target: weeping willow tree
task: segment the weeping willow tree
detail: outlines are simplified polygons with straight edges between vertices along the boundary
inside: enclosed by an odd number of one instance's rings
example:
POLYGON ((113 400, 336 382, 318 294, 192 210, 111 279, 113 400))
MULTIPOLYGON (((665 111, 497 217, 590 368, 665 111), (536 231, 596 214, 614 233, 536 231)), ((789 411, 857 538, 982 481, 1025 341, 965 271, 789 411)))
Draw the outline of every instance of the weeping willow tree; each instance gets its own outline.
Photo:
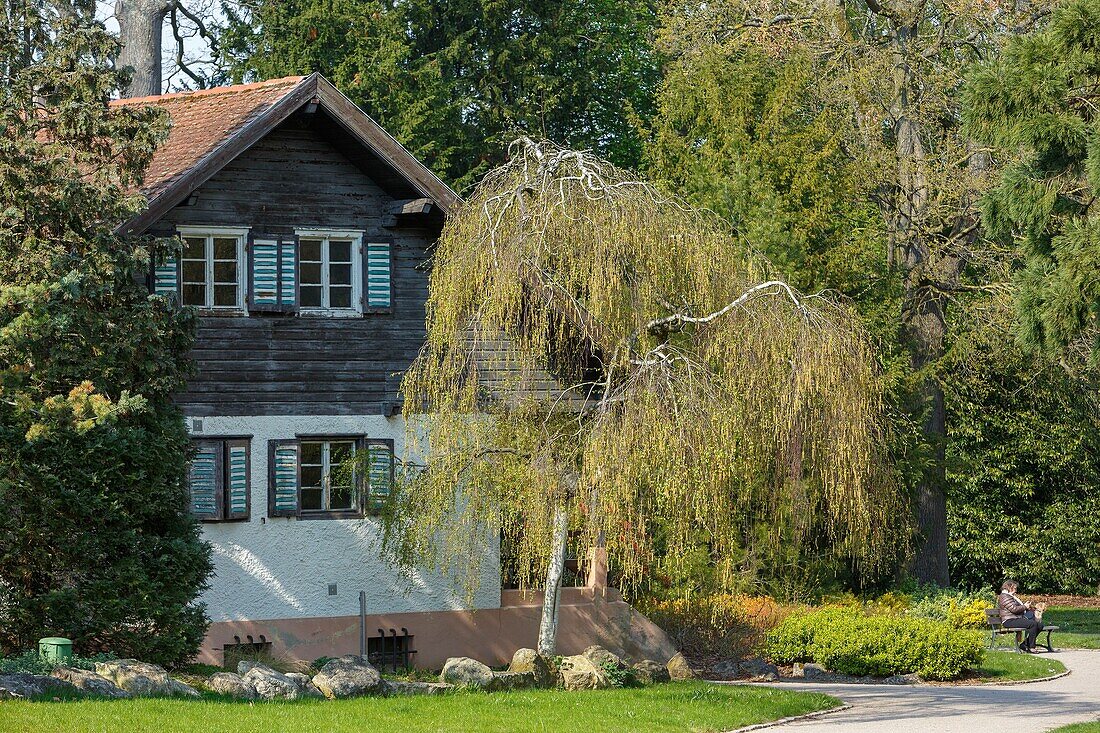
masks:
POLYGON ((524 139, 513 143, 507 163, 490 173, 447 222, 435 252, 428 304, 426 345, 403 381, 404 410, 410 425, 410 452, 427 457, 405 479, 386 519, 386 543, 403 563, 435 563, 472 577, 502 539, 525 584, 546 584, 538 651, 552 654, 566 542, 603 547, 626 585, 640 582, 653 559, 655 523, 660 521, 665 552, 677 555, 704 535, 723 578, 733 580, 745 541, 769 526, 784 528, 777 542, 804 543, 815 526, 826 526, 832 551, 868 566, 878 562, 904 509, 883 461, 882 408, 871 348, 854 315, 825 295, 804 296, 776 278, 711 214, 698 211, 591 154, 524 139))

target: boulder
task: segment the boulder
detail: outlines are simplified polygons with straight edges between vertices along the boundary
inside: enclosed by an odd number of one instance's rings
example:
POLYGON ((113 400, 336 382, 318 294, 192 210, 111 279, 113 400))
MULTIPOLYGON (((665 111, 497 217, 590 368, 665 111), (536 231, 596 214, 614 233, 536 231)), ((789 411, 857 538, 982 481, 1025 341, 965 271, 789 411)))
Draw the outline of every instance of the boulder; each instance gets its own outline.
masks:
POLYGON ((492 670, 486 665, 476 660, 466 657, 448 658, 441 673, 440 681, 459 687, 486 689, 492 685, 494 676, 492 670))
POLYGON ((558 668, 558 673, 561 684, 566 690, 599 689, 605 689, 611 687, 611 683, 603 670, 582 654, 562 658, 558 668))
POLYGON ((259 699, 266 700, 274 700, 278 699, 295 700, 304 697, 300 683, 284 674, 265 665, 251 662, 242 662, 237 669, 246 669, 241 678, 253 686, 259 699))
POLYGON ((96 663, 96 673, 106 678, 119 687, 135 696, 170 696, 199 697, 198 691, 188 685, 169 677, 167 671, 160 666, 131 659, 122 659, 96 663))
POLYGON ((454 685, 438 682, 394 681, 385 680, 382 686, 386 695, 399 696, 428 695, 437 695, 444 694, 454 689, 454 685))
POLYGON ((923 682, 917 674, 906 674, 904 675, 896 675, 888 677, 882 680, 882 684, 897 685, 921 684, 923 682))
POLYGON ((91 695, 117 699, 133 697, 130 693, 122 689, 109 679, 91 671, 65 666, 59 666, 52 671, 51 677, 65 681, 91 695))
POLYGON ((582 652, 582 655, 589 659, 596 667, 605 669, 610 668, 621 670, 625 670, 629 668, 627 664, 619 657, 605 648, 597 645, 589 647, 582 652))
POLYGON ((381 685, 382 681, 380 673, 365 657, 356 655, 348 655, 329 660, 313 678, 312 683, 326 697, 332 699, 342 699, 382 693, 381 685))
POLYGON ((213 674, 206 682, 206 686, 210 691, 238 699, 249 700, 255 700, 258 696, 254 686, 237 674, 226 672, 213 674))
POLYGON ((828 672, 825 668, 818 664, 812 663, 794 663, 792 670, 792 677, 810 679, 820 679, 828 676, 828 672))
POLYGON ((521 648, 515 652, 508 668, 508 672, 533 673, 536 686, 546 688, 554 686, 555 676, 545 658, 540 655, 533 649, 521 648))
POLYGON ((533 672, 503 671, 505 672, 493 672, 493 679, 488 688, 490 691, 504 691, 524 689, 531 689, 537 687, 536 679, 533 672))
POLYGON ((666 669, 668 670, 671 680, 675 680, 679 681, 693 679, 697 676, 682 654, 678 652, 666 663, 666 669))
POLYGON ((321 699, 325 697, 318 687, 314 684, 310 676, 299 672, 290 672, 285 673, 288 678, 298 685, 302 698, 316 698, 321 699))
POLYGON ((652 660, 643 660, 631 666, 635 679, 639 682, 646 685, 670 682, 671 676, 666 666, 652 660))
POLYGON ((75 697, 83 696, 83 692, 70 682, 52 677, 22 673, 0 675, 0 697, 11 699, 53 697, 64 695, 75 697))
POLYGON ((776 666, 760 658, 751 658, 753 659, 743 660, 737 665, 740 677, 747 678, 754 681, 779 681, 779 671, 776 666))
POLYGON ((714 664, 709 671, 709 676, 714 679, 721 680, 732 680, 737 679, 740 673, 739 665, 736 660, 728 659, 724 659, 714 664))

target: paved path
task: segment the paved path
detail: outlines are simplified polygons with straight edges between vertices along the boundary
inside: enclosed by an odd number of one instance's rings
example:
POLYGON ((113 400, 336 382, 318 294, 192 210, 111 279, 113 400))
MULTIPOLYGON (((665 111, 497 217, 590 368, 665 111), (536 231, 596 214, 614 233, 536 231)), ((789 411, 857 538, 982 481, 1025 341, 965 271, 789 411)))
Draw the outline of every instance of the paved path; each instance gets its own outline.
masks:
POLYGON ((1008 686, 896 686, 813 683, 782 683, 781 688, 823 692, 839 698, 851 705, 850 709, 812 720, 791 723, 775 727, 777 731, 820 731, 828 733, 858 733, 869 732, 892 733, 1041 733, 1066 724, 1100 719, 1100 651, 1062 651, 1050 655, 1062 661, 1071 672, 1068 676, 1047 682, 1008 686))

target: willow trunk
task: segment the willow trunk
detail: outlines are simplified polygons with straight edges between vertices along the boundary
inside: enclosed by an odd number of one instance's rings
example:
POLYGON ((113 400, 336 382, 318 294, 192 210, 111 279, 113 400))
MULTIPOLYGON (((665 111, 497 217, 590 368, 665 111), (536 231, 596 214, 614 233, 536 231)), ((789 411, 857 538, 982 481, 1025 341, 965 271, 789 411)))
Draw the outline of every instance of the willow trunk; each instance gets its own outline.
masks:
POLYGON ((555 652, 560 606, 560 590, 565 565, 568 530, 568 516, 564 506, 555 507, 551 552, 548 565, 544 598, 538 638, 537 650, 539 654, 545 657, 553 656, 555 652))

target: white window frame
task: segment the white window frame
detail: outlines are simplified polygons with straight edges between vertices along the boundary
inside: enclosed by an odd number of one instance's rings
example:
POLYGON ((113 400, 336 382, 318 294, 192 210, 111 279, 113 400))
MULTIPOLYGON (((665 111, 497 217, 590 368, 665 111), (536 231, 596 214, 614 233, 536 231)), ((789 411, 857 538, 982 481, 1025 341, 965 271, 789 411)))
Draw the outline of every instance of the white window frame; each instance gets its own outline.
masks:
MULTIPOLYGON (((195 307, 205 311, 232 312, 245 312, 245 300, 248 282, 248 264, 245 247, 251 227, 197 226, 178 226, 177 231, 182 243, 183 238, 205 238, 205 272, 206 300, 204 305, 195 307), (235 238, 237 242, 236 254, 237 264, 237 303, 231 306, 214 305, 213 238, 235 238)), ((182 303, 184 282, 181 251, 180 266, 179 292, 182 303)))
MULTIPOLYGON (((349 317, 362 315, 363 311, 362 292, 363 282, 363 242, 365 230, 314 229, 296 229, 295 233, 299 239, 323 239, 321 250, 321 276, 322 304, 329 298, 329 244, 330 240, 348 240, 352 241, 351 252, 351 307, 334 308, 326 306, 316 307, 299 307, 299 313, 309 315, 317 315, 339 317, 349 317)), ((301 248, 299 247, 299 264, 298 287, 302 288, 301 265, 301 248)))
MULTIPOLYGON (((362 514, 362 498, 359 482, 359 472, 357 468, 353 471, 352 486, 352 502, 349 508, 331 508, 332 470, 331 452, 333 443, 351 443, 351 452, 348 460, 353 462, 361 447, 362 437, 302 437, 298 438, 301 467, 305 465, 301 457, 304 452, 301 447, 308 443, 317 444, 321 446, 321 509, 299 509, 301 515, 320 515, 350 513, 362 514)), ((317 486, 300 486, 299 491, 308 488, 315 491, 317 486)))

